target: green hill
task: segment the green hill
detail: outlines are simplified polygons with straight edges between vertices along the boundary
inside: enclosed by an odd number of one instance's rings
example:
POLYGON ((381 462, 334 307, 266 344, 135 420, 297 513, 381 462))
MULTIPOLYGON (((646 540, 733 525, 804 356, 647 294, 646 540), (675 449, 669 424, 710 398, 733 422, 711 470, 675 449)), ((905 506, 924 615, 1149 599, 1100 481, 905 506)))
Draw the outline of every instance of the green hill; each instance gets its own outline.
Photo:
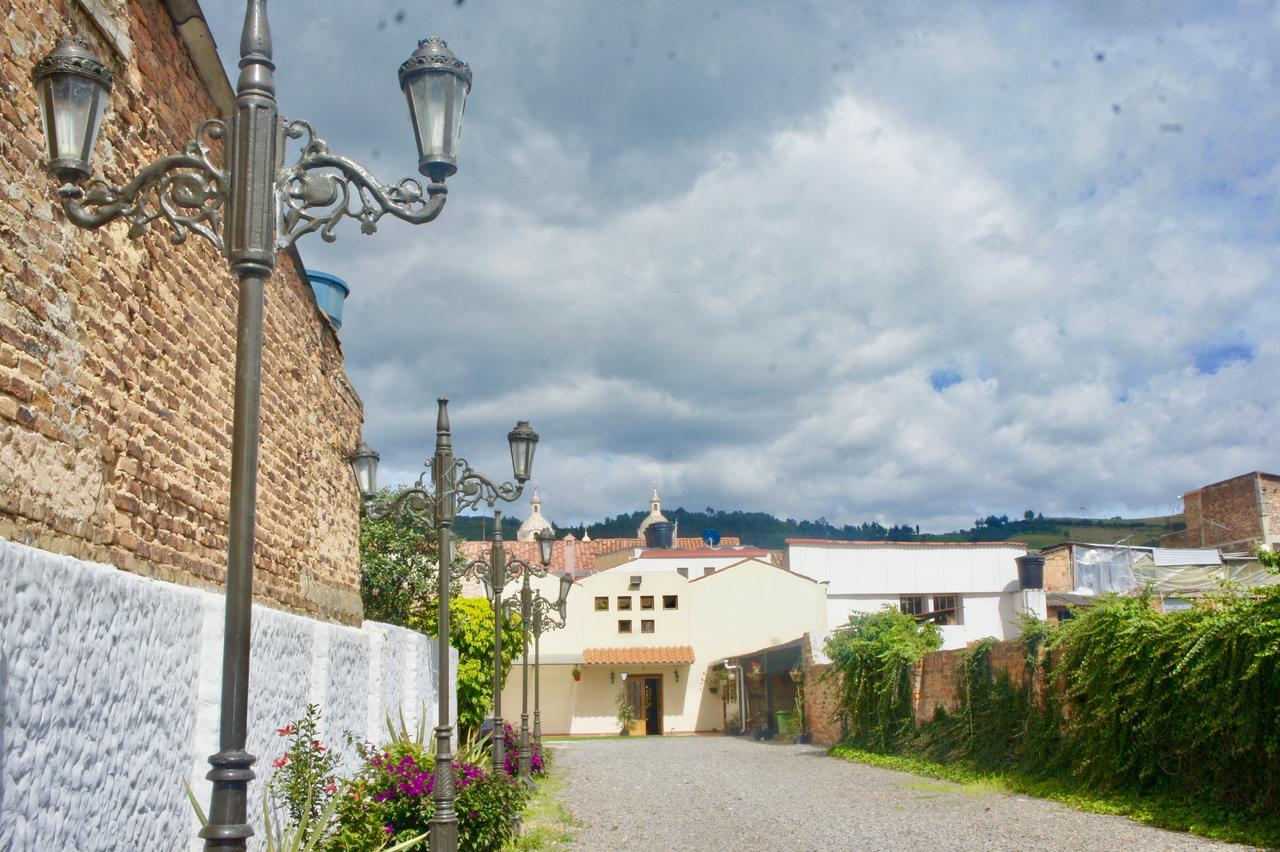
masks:
MULTIPOLYGON (((1181 515, 1132 519, 1114 518, 1110 519, 1047 517, 1028 511, 1015 521, 1004 515, 978 519, 972 528, 942 534, 920 533, 918 526, 907 523, 885 526, 875 521, 837 526, 820 517, 814 521, 777 518, 768 513, 718 510, 709 507, 698 512, 680 508, 663 511, 670 521, 677 524, 680 536, 700 536, 704 530, 714 529, 724 536, 738 536, 744 544, 773 549, 783 549, 787 538, 889 541, 1021 541, 1034 549, 1064 542, 1115 543, 1123 541, 1136 546, 1155 546, 1162 535, 1186 527, 1181 515)), ((575 527, 555 526, 561 535, 571 532, 580 538, 585 530, 594 538, 631 538, 646 512, 638 511, 575 527)), ((454 527, 462 538, 480 540, 492 532, 492 518, 459 516, 454 527)), ((513 539, 520 519, 504 517, 504 535, 513 539)))

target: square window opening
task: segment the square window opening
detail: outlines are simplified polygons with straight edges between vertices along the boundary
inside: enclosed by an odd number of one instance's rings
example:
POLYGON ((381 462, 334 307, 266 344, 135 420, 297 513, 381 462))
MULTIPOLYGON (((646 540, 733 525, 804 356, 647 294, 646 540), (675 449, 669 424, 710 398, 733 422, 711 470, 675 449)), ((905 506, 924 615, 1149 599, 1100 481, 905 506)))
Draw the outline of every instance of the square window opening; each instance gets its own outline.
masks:
POLYGON ((934 595, 934 622, 939 625, 963 625, 963 613, 962 598, 959 594, 934 595))
POLYGON ((605 596, 594 597, 594 609, 597 611, 609 611, 609 599, 605 596))
POLYGON ((678 609, 678 595, 662 595, 663 603, 663 610, 674 610, 678 609))
POLYGON ((926 600, 924 595, 905 595, 900 597, 900 610, 902 613, 914 616, 918 616, 926 611, 926 600))
POLYGON ((640 601, 640 608, 643 610, 654 610, 654 596, 650 595, 646 596, 641 596, 640 601))
POLYGON ((628 611, 632 609, 632 598, 629 596, 617 596, 616 607, 618 611, 628 611))
POLYGON ((651 619, 646 619, 641 621, 641 632, 651 634, 655 632, 655 621, 651 619))
POLYGON ((628 619, 618 620, 618 633, 623 634, 628 634, 632 633, 632 621, 628 619))

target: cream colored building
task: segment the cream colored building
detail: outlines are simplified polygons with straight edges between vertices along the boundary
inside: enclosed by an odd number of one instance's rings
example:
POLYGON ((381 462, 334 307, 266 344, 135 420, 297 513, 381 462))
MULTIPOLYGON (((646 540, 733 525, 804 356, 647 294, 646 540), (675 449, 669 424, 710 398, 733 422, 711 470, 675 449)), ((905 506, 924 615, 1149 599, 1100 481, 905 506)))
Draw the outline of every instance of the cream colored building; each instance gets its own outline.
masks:
MULTIPOLYGON (((543 735, 617 734, 617 699, 627 690, 635 707, 644 711, 639 733, 664 734, 720 731, 725 728, 726 708, 724 691, 711 692, 718 683, 719 663, 729 658, 827 629, 827 609, 823 587, 813 580, 770 564, 766 551, 752 549, 686 550, 643 550, 633 560, 579 580, 570 591, 566 628, 544 634, 541 643, 541 719, 543 735), (582 673, 579 681, 571 675, 576 667, 582 673)), ((503 689, 503 718, 518 725, 521 703, 521 672, 518 660, 503 689)), ((536 582, 545 598, 555 600, 558 579, 552 576, 536 582)), ((532 666, 528 713, 533 724, 532 666)), ((505 594, 517 593, 515 584, 505 594)))

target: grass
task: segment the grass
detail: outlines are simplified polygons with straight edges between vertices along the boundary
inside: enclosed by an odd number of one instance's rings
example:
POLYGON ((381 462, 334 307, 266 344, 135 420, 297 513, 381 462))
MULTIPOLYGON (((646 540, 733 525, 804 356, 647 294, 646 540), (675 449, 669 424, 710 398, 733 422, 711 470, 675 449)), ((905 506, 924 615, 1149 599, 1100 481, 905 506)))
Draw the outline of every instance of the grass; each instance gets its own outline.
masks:
POLYGON ((937 789, 977 795, 994 791, 1024 795, 1056 801, 1081 811, 1122 816, 1156 827, 1191 833, 1210 838, 1268 848, 1280 848, 1280 816, 1254 817, 1229 812, 1201 800, 1163 795, 1140 794, 1135 792, 1091 790, 1072 780, 1032 778, 1011 772, 983 772, 958 764, 944 764, 908 756, 881 754, 839 744, 829 751, 833 757, 960 784, 963 789, 924 784, 918 789, 937 789))
POLYGON ((548 776, 538 780, 533 797, 522 815, 522 832, 520 837, 504 848, 504 852, 528 852, 532 850, 545 850, 551 852, 564 849, 566 844, 572 841, 577 823, 556 794, 564 787, 563 778, 557 774, 553 766, 548 776))

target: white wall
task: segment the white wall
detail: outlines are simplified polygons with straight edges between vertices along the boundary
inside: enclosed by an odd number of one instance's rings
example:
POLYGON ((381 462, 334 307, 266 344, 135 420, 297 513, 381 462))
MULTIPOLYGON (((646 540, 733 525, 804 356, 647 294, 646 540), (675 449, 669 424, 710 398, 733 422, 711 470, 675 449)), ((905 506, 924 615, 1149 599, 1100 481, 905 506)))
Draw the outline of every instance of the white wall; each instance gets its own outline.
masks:
MULTIPOLYGON (((197 849, 195 817, 181 785, 186 777, 204 807, 208 808, 207 756, 217 750, 224 595, 158 581, 0 540, 0 849, 197 849)), ((308 702, 322 706, 324 739, 338 746, 345 731, 377 741, 385 738, 385 716, 403 711, 412 725, 424 710, 435 724, 435 641, 401 628, 368 622, 360 630, 254 606, 250 679, 249 750, 258 757, 249 808, 252 821, 260 828, 263 785, 284 745, 274 729, 302 715, 308 702)), ((456 652, 451 656, 456 696, 456 652)))
MULTIPOLYGON (((986 637, 993 637, 1001 640, 1015 638, 1020 634, 1019 618, 1026 611, 1043 619, 1047 616, 1043 589, 1010 592, 962 595, 962 623, 957 625, 944 625, 940 627, 943 640, 943 651, 964 648, 970 643, 986 637)), ((830 628, 834 629, 846 624, 850 615, 855 612, 874 613, 888 606, 896 610, 899 606, 899 598, 870 595, 831 596, 826 600, 830 628)))
POLYGON ((831 542, 822 544, 788 544, 790 570, 821 582, 829 582, 829 595, 864 595, 896 596, 902 594, 988 593, 1018 590, 1016 557, 1026 554, 1025 546, 1005 543, 975 544, 896 544, 831 542))

